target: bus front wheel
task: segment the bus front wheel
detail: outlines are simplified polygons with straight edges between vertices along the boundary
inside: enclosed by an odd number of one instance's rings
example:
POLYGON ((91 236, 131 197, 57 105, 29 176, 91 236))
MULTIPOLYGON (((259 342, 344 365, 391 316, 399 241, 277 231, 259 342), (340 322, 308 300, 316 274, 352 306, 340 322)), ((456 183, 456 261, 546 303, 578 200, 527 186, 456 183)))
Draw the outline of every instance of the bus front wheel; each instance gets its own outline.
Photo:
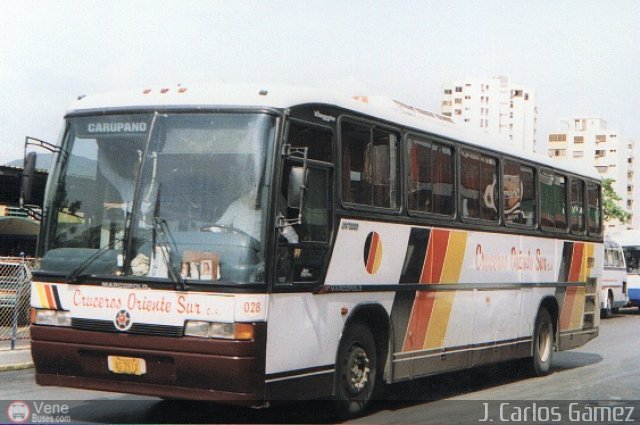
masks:
POLYGON ((547 310, 543 308, 539 311, 534 328, 533 343, 533 355, 530 361, 531 372, 536 376, 543 376, 548 374, 549 372, 552 359, 554 346, 554 329, 551 316, 547 310))
POLYGON ((348 326, 344 333, 339 346, 336 368, 336 387, 334 399, 336 411, 341 418, 350 418, 363 414, 372 396, 377 377, 376 375, 377 363, 374 338, 369 327, 357 322, 348 326))

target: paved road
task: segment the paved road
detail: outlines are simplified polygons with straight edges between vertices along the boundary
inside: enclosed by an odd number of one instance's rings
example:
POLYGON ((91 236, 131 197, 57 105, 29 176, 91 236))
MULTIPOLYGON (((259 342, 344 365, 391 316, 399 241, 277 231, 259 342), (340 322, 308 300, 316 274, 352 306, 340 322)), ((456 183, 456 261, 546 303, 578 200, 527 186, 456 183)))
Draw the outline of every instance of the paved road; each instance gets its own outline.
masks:
MULTIPOLYGON (((386 390, 384 399, 376 402, 367 416, 350 422, 368 424, 477 423, 486 416, 487 411, 497 424, 505 417, 515 423, 514 416, 536 401, 532 411, 538 409, 540 415, 549 414, 556 405, 562 409, 562 423, 569 422, 566 411, 569 402, 579 400, 596 400, 600 406, 635 406, 635 422, 640 423, 640 403, 630 404, 625 400, 640 400, 640 313, 634 308, 601 322, 600 337, 579 349, 555 354, 552 374, 541 378, 530 378, 522 374, 514 362, 432 377, 416 381, 391 385, 386 390)), ((154 398, 134 397, 128 395, 35 386, 32 370, 0 373, 0 400, 78 400, 70 403, 72 421, 87 423, 332 423, 328 402, 299 403, 262 410, 250 410, 206 403, 162 401, 154 398)), ((588 414, 581 410, 573 414, 588 414)), ((578 409, 586 409, 582 403, 578 409)))

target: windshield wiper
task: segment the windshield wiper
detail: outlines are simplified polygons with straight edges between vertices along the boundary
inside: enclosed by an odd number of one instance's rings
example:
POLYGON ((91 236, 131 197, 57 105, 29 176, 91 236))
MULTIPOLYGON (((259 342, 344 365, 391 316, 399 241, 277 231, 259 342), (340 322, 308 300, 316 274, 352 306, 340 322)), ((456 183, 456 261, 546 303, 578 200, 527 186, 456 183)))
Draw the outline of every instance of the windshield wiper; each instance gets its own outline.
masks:
POLYGON ((156 256, 156 247, 158 246, 156 238, 156 233, 160 235, 164 240, 164 245, 169 247, 171 250, 163 249, 159 250, 166 265, 170 276, 171 276, 172 280, 180 285, 180 289, 184 291, 186 288, 186 282, 171 260, 172 252, 177 253, 178 251, 177 244, 171 233, 166 220, 158 217, 153 217, 153 226, 154 234, 153 239, 152 256, 156 256))
POLYGON ((114 245, 125 240, 122 238, 117 238, 99 249, 90 256, 68 274, 66 281, 67 284, 72 284, 77 283, 78 278, 85 269, 96 260, 100 257, 106 252, 112 249, 114 245))
POLYGON ((157 235, 159 234, 164 240, 165 247, 169 247, 170 251, 161 248, 160 251, 167 268, 169 276, 171 275, 172 280, 180 285, 181 290, 185 291, 186 282, 185 280, 175 267, 171 260, 171 252, 178 254, 178 249, 177 244, 165 220, 159 217, 160 213, 160 205, 161 201, 162 185, 159 184, 155 203, 154 207, 153 220, 152 251, 151 256, 156 257, 156 247, 158 246, 157 235))

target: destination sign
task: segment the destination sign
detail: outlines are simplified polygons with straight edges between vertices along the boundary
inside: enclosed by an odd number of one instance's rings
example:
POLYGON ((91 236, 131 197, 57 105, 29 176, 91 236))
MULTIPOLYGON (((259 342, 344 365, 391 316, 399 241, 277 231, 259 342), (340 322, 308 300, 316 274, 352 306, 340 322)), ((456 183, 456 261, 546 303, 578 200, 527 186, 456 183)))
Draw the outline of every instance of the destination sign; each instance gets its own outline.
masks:
POLYGON ((118 122, 91 122, 87 123, 86 130, 88 134, 110 134, 133 133, 146 133, 148 125, 146 122, 130 122, 120 121, 118 122))
POLYGON ((107 138, 124 138, 128 139, 145 137, 151 129, 151 123, 152 117, 146 114, 96 115, 72 117, 70 121, 73 125, 77 137, 102 139, 107 138))

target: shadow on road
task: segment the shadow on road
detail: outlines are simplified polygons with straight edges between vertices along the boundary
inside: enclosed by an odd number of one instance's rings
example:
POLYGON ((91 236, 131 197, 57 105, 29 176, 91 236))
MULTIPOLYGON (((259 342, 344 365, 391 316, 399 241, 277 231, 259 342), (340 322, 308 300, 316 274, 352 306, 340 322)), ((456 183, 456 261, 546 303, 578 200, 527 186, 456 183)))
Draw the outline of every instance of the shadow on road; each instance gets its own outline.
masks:
MULTIPOLYGON (((108 423, 212 423, 280 423, 284 424, 315 423, 335 423, 336 419, 332 412, 331 401, 297 402, 259 410, 202 402, 173 400, 169 401, 144 400, 130 401, 123 397, 119 400, 96 400, 72 407, 71 414, 74 421, 108 423)), ((528 379, 530 375, 523 371, 522 363, 517 360, 504 363, 434 376, 406 382, 393 384, 385 387, 380 398, 371 404, 370 414, 385 410, 394 411, 412 406, 441 400, 528 379)), ((573 352, 570 357, 558 353, 554 359, 553 374, 590 365, 601 361, 602 357, 596 354, 573 352)))

